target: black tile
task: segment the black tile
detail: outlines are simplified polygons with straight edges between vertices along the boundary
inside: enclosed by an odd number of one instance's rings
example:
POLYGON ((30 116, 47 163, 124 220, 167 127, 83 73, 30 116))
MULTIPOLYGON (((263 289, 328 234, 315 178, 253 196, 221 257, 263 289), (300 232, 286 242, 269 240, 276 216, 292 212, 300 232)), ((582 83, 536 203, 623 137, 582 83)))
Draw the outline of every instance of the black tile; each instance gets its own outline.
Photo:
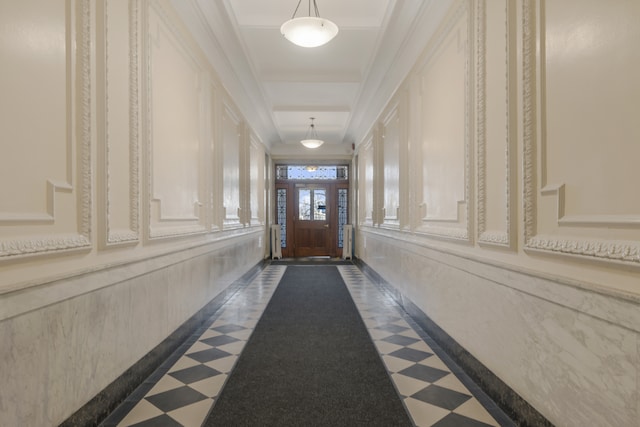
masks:
POLYGON ((416 342, 420 341, 420 340, 413 338, 400 335, 392 335, 381 340, 387 342, 394 344, 405 346, 410 345, 416 342))
POLYGON ((451 411, 457 408, 472 397, 469 395, 435 385, 431 385, 413 394, 411 397, 451 411))
POLYGON ((216 327, 210 328, 212 329, 222 333, 236 332, 237 331, 247 329, 246 327, 238 325, 232 324, 227 324, 229 325, 224 325, 216 327))
POLYGON ((221 336, 217 336, 204 339, 203 339, 199 341, 215 347, 218 346, 221 346, 238 341, 240 341, 239 339, 226 335, 219 335, 221 336))
POLYGON ((391 353, 388 355, 395 357, 414 362, 419 362, 434 355, 431 353, 422 351, 410 348, 402 348, 391 353))
POLYGON ((131 427, 183 427, 181 423, 179 423, 164 413, 163 415, 155 417, 145 421, 138 423, 132 425, 131 427))
POLYGON ((186 356, 197 361, 201 363, 205 363, 225 357, 232 355, 227 352, 214 348, 208 349, 199 351, 192 353, 186 354, 186 356))
POLYGON ((424 381, 432 383, 439 380, 445 376, 450 374, 449 372, 434 368, 422 365, 417 364, 409 367, 397 373, 404 375, 424 381))
POLYGON ((189 384, 195 382, 221 374, 222 373, 218 371, 205 365, 197 365, 192 367, 169 373, 169 375, 173 377, 186 384, 189 384))
POLYGON ((490 425, 458 414, 451 413, 433 425, 432 427, 490 427, 490 425))
MULTIPOLYGON (((179 388, 160 393, 155 395, 146 397, 145 399, 164 412, 168 412, 203 400, 207 398, 206 396, 187 386, 184 386, 179 388)), ((153 424, 147 424, 150 426, 153 424)))
POLYGON ((376 329, 382 330, 394 333, 396 333, 410 329, 407 327, 405 327, 393 324, 388 324, 386 325, 382 325, 375 328, 376 329))

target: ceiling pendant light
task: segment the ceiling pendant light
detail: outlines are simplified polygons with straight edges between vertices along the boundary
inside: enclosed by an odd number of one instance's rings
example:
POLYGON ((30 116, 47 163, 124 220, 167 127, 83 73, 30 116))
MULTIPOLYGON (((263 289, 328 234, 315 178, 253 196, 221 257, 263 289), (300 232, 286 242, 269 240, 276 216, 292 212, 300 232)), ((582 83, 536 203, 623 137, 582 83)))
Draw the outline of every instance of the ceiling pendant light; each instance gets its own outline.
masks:
POLYGON ((299 1, 291 19, 282 24, 281 31, 285 38, 295 44, 302 47, 317 47, 325 44, 335 37, 338 32, 338 28, 336 24, 326 19, 320 18, 316 0, 308 0, 309 4, 309 16, 296 18, 295 17, 302 0, 299 1), (315 16, 311 16, 311 1, 313 1, 313 5, 315 16))
POLYGON ((320 147, 325 141, 318 139, 313 121, 316 118, 310 117, 311 123, 304 140, 299 141, 302 145, 308 148, 313 149, 320 147))

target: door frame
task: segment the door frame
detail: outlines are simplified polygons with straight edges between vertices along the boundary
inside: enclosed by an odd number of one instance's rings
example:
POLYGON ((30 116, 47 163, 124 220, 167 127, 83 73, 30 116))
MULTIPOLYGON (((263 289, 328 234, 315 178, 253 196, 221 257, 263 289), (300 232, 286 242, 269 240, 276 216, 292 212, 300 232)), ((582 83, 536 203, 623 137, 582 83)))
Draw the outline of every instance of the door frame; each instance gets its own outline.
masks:
MULTIPOLYGON (((286 246, 281 248, 283 258, 295 258, 295 228, 294 224, 296 184, 302 184, 311 186, 315 185, 328 188, 336 205, 329 210, 331 228, 336 230, 330 234, 331 244, 329 257, 341 257, 343 248, 338 248, 338 211, 337 207, 338 199, 338 189, 345 189, 348 191, 347 204, 347 214, 346 223, 349 224, 352 210, 351 202, 353 201, 351 193, 350 180, 351 171, 349 170, 347 179, 325 180, 312 180, 276 179, 274 196, 275 200, 273 212, 274 212, 274 224, 278 224, 279 220, 278 211, 278 190, 282 189, 286 190, 286 210, 283 212, 286 217, 286 226, 285 230, 281 230, 283 237, 286 246)), ((349 166, 342 163, 338 163, 339 166, 349 166)))

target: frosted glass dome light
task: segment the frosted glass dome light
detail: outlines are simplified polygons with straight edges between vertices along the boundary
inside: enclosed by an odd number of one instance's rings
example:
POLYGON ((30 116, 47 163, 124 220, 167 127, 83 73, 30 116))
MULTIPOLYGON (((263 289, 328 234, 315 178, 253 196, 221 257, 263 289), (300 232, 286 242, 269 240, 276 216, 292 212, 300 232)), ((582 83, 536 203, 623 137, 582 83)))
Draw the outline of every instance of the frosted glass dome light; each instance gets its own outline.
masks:
POLYGON ((321 18, 319 12, 316 1, 317 0, 313 0, 313 11, 315 16, 312 16, 312 0, 308 0, 308 16, 296 18, 296 14, 298 10, 302 0, 299 0, 291 19, 282 24, 281 31, 285 38, 298 46, 310 48, 320 46, 325 44, 334 38, 338 32, 338 28, 336 24, 329 20, 321 18))
POLYGON ((338 28, 336 24, 329 20, 318 17, 313 17, 301 17, 292 19, 285 22, 281 27, 281 32, 286 39, 299 46, 308 48, 317 47, 325 44, 335 37, 338 32, 338 28))

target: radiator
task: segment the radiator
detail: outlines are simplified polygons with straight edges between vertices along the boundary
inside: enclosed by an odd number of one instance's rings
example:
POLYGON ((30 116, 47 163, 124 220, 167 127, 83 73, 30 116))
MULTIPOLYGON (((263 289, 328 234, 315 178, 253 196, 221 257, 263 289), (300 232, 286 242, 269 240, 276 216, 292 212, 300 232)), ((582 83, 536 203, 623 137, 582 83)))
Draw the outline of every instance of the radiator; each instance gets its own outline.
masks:
POLYGON ((282 259, 281 240, 281 232, 280 225, 276 224, 271 226, 271 243, 272 259, 282 259))
POLYGON ((348 224, 343 226, 343 244, 342 259, 348 259, 346 258, 352 259, 353 245, 352 246, 353 240, 353 226, 348 224))

